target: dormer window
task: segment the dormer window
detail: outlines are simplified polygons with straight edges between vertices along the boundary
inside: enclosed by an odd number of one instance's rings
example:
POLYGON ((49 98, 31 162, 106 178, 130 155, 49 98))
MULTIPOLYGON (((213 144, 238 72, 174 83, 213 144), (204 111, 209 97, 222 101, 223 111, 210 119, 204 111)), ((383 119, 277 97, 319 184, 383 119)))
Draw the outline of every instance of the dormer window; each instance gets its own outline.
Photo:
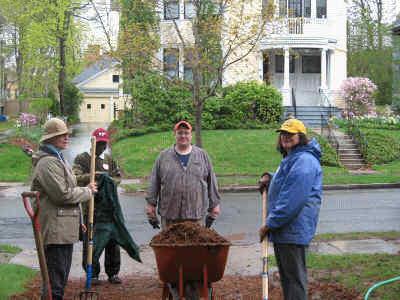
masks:
POLYGON ((179 19, 179 0, 165 0, 164 3, 164 19, 167 20, 179 19))
POLYGON ((113 83, 119 83, 119 75, 113 75, 112 78, 113 83))

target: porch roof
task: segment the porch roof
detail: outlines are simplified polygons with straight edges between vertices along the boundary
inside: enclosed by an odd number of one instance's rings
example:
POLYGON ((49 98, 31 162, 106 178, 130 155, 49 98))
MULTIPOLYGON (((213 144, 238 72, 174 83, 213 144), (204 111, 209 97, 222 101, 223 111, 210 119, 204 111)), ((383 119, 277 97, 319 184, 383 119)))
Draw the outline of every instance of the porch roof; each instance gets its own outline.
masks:
POLYGON ((274 36, 260 40, 260 50, 272 49, 288 47, 289 48, 321 48, 334 49, 336 48, 337 40, 333 38, 321 37, 300 37, 296 35, 291 35, 287 36, 274 36))

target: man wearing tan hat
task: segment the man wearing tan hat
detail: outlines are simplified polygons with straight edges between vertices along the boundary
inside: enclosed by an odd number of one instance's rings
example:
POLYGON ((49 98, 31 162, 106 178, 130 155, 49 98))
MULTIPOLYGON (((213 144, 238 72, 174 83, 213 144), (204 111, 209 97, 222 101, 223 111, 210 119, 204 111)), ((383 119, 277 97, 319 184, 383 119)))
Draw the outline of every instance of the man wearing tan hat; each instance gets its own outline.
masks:
POLYGON ((278 130, 279 134, 278 141, 278 151, 282 154, 283 158, 278 168, 274 174, 264 173, 260 181, 260 192, 268 191, 268 214, 263 226, 259 229, 260 242, 267 237, 274 245, 274 251, 279 271, 282 288, 285 300, 307 300, 307 283, 306 250, 316 231, 321 203, 322 193, 322 171, 320 162, 321 152, 318 142, 314 139, 309 140, 306 135, 307 131, 303 123, 294 117, 285 121, 278 130))
POLYGON ((40 192, 40 204, 41 208, 40 221, 43 238, 45 254, 51 285, 53 299, 63 299, 65 285, 67 283, 72 260, 73 244, 78 241, 80 218, 80 214, 79 203, 87 201, 91 198, 92 194, 96 192, 97 188, 95 184, 89 184, 85 187, 78 187, 76 180, 69 165, 65 160, 61 151, 67 149, 69 141, 68 129, 65 123, 61 119, 53 118, 44 123, 44 133, 40 141, 39 151, 32 156, 33 165, 34 167, 32 179, 31 190, 40 192))

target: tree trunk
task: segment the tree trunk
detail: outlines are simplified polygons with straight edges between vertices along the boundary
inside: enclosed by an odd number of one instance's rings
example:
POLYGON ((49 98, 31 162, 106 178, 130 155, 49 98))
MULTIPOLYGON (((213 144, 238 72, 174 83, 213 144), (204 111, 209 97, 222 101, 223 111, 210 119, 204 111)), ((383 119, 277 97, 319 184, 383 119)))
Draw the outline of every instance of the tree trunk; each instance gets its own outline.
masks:
POLYGON ((66 75, 65 69, 66 65, 65 48, 65 40, 62 36, 59 39, 59 53, 60 67, 58 79, 59 100, 60 102, 60 112, 63 117, 65 113, 64 102, 64 86, 66 75))
POLYGON ((203 103, 201 102, 196 102, 195 113, 195 130, 196 138, 195 136, 196 146, 202 148, 202 119, 203 103))
POLYGON ((64 13, 64 17, 62 29, 59 33, 58 39, 59 45, 59 61, 60 67, 58 79, 58 85, 60 105, 60 112, 63 117, 65 114, 65 101, 64 92, 66 76, 66 43, 68 36, 70 24, 71 15, 71 11, 67 10, 64 13))

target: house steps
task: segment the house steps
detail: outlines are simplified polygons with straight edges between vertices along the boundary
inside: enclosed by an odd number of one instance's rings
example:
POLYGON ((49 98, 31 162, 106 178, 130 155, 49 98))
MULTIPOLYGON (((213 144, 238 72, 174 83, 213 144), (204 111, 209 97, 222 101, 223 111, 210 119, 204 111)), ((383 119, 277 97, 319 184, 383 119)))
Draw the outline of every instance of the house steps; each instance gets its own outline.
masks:
POLYGON ((339 131, 334 131, 335 135, 339 144, 338 152, 339 160, 343 166, 350 170, 356 170, 365 167, 365 163, 363 159, 360 151, 357 145, 354 141, 351 136, 339 131))
MULTIPOLYGON (((333 115, 335 116, 340 114, 340 109, 334 107, 308 106, 296 106, 296 118, 302 121, 308 127, 314 128, 328 125, 327 124, 327 120, 333 115), (323 116, 321 120, 321 115, 323 116)), ((284 106, 284 112, 283 119, 287 118, 289 114, 295 116, 295 110, 293 106, 284 106)))

